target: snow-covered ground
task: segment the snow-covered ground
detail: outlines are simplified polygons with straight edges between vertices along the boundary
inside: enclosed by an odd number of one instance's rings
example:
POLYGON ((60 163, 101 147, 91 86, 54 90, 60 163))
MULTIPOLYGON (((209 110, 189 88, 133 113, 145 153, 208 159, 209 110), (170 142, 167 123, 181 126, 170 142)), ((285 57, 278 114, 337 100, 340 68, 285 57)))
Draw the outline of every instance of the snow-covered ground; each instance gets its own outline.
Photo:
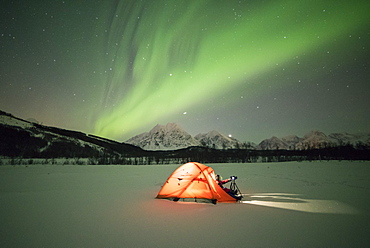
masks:
POLYGON ((178 165, 127 166, 45 165, 0 166, 0 247, 368 247, 370 239, 370 162, 307 162, 240 164, 208 164, 225 178, 237 174, 238 186, 245 195, 243 202, 236 204, 209 204, 173 202, 155 198, 162 184, 178 165))

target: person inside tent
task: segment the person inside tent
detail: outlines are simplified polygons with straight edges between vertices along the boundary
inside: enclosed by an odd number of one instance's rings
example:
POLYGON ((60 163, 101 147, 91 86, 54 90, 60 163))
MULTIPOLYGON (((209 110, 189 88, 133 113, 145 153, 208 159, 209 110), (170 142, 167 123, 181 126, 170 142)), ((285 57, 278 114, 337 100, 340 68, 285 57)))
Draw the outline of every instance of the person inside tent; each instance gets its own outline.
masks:
MULTIPOLYGON (((221 188, 227 193, 231 196, 238 200, 239 200, 243 197, 242 196, 238 194, 238 190, 239 190, 236 185, 232 186, 231 184, 231 189, 227 188, 223 186, 225 184, 238 178, 235 176, 231 176, 233 177, 223 180, 222 181, 222 177, 219 175, 216 176, 216 181, 221 188)), ((239 192, 240 194, 240 191, 239 192)))
POLYGON ((231 192, 231 190, 230 189, 223 186, 225 184, 231 181, 231 179, 230 178, 223 180, 222 181, 222 177, 219 175, 216 176, 216 181, 221 188, 226 192, 230 194, 231 192))

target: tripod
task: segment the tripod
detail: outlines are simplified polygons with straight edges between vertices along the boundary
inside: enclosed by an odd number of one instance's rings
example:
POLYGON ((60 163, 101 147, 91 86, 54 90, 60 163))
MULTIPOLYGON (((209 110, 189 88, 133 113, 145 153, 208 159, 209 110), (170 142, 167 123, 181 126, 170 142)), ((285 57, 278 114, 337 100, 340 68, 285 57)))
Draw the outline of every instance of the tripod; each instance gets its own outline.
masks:
POLYGON ((236 196, 241 198, 243 197, 241 192, 239 188, 236 183, 236 181, 234 178, 232 181, 231 179, 230 189, 232 193, 236 196))

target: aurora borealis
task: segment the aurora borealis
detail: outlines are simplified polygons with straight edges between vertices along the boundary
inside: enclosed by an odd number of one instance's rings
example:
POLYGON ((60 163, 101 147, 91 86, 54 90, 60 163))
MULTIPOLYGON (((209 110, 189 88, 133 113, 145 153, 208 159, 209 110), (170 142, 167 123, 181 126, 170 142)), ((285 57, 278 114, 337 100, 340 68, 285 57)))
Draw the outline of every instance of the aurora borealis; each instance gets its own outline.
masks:
POLYGON ((315 128, 325 132, 369 132, 370 112, 367 108, 370 90, 368 66, 369 50, 369 18, 370 4, 366 1, 223 1, 219 0, 169 1, 125 1, 55 1, 55 4, 45 6, 45 1, 21 1, 6 3, 1 20, 2 25, 1 44, 2 51, 0 80, 1 88, 0 109, 23 118, 34 118, 45 124, 86 132, 122 141, 150 129, 158 123, 177 122, 192 134, 214 130, 232 134, 241 141, 259 141, 272 135, 281 136, 292 134, 302 135, 315 128))

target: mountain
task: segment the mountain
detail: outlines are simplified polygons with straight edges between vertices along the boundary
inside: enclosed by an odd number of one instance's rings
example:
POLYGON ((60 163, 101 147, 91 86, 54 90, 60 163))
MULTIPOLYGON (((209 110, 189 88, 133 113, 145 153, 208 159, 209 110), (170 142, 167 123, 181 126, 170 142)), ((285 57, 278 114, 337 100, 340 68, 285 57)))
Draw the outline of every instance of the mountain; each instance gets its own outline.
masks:
POLYGON ((73 131, 41 125, 32 121, 23 120, 0 110, 0 156, 17 157, 49 158, 66 157, 64 158, 83 157, 94 157, 110 155, 112 156, 133 155, 142 152, 142 149, 128 144, 122 143, 92 135, 88 135, 81 132, 73 131))
POLYGON ((335 142, 339 145, 349 144, 353 144, 353 145, 361 143, 368 146, 370 145, 370 134, 350 134, 346 132, 342 133, 335 133, 329 134, 329 137, 335 142))
MULTIPOLYGON (((276 150, 280 149, 293 150, 304 150, 314 148, 326 148, 350 145, 359 150, 367 151, 370 146, 370 134, 333 133, 328 135, 322 132, 315 130, 308 133, 301 138, 295 135, 287 136, 282 138, 274 137, 264 140, 257 146, 249 142, 244 144, 233 138, 214 131, 204 134, 199 134, 193 137, 176 123, 169 123, 164 126, 158 125, 148 132, 136 136, 123 143, 80 132, 42 125, 33 119, 23 120, 0 110, 0 156, 11 157, 36 158, 101 158, 105 160, 113 158, 122 160, 147 156, 158 157, 162 156, 172 158, 178 156, 171 150, 189 149, 179 152, 180 158, 183 151, 193 153, 192 147, 200 147, 211 149, 205 150, 208 155, 213 154, 212 148, 221 149, 225 152, 240 148, 247 148, 251 150, 276 150), (146 150, 158 150, 164 152, 155 155, 151 152, 146 150), (162 153, 167 151, 171 153, 162 153)), ((202 152, 196 152, 198 157, 207 156, 202 152)), ((139 159, 134 163, 144 162, 139 159)))
POLYGON ((297 143, 296 146, 297 149, 302 149, 319 148, 323 148, 334 145, 331 139, 325 134, 324 133, 317 130, 314 130, 304 135, 303 140, 297 143))
MULTIPOLYGON (((246 145, 234 138, 225 135, 215 130, 209 132, 204 134, 198 134, 193 137, 188 133, 179 125, 175 123, 169 123, 165 125, 157 125, 150 131, 135 136, 126 141, 126 143, 134 145, 146 150, 159 151, 174 150, 197 146, 218 149, 243 149, 246 145)), ((370 146, 370 134, 357 135, 345 133, 335 133, 327 135, 319 130, 314 130, 304 135, 302 138, 295 135, 291 135, 280 138, 274 136, 268 139, 263 140, 257 145, 250 143, 248 149, 269 150, 302 150, 341 146, 347 144, 356 145, 361 144, 365 146, 370 146)))
MULTIPOLYGON (((45 163, 54 163, 54 158, 74 159, 76 165, 81 163, 80 158, 86 158, 87 164, 156 164, 181 163, 188 161, 202 161, 206 163, 222 163, 270 161, 286 161, 300 159, 308 159, 312 160, 331 159, 369 160, 370 134, 361 134, 335 133, 327 135, 318 131, 313 131, 300 138, 294 135, 281 138, 275 137, 262 141, 258 147, 249 142, 241 145, 239 141, 215 131, 197 135, 197 139, 193 138, 178 125, 174 123, 170 123, 165 126, 158 125, 149 132, 133 137, 132 141, 141 141, 144 147, 162 149, 158 151, 146 151, 132 144, 122 143, 96 136, 75 131, 41 125, 33 120, 28 121, 15 117, 10 114, 0 111, 0 157, 9 160, 8 164, 23 164, 22 159, 29 159, 26 163, 33 164, 33 158, 45 159, 45 163), (325 148, 324 152, 318 151, 310 151, 305 149, 316 147, 325 148), (302 151, 277 151, 281 149, 292 150, 301 148, 302 146, 302 151)), ((0 164, 4 163, 1 159, 0 164)))
POLYGON ((303 139, 304 138, 299 138, 299 137, 295 135, 291 135, 289 136, 283 137, 281 140, 287 145, 286 149, 290 149, 291 150, 295 148, 296 144, 302 141, 303 139))
POLYGON ((289 145, 281 139, 274 136, 269 139, 266 139, 261 142, 258 146, 257 148, 261 150, 273 150, 284 149, 288 149, 289 145))
POLYGON ((134 145, 140 147, 145 150, 173 150, 186 148, 188 147, 199 146, 217 149, 232 149, 239 148, 243 147, 243 144, 235 138, 229 137, 214 130, 209 132, 205 134, 199 134, 193 137, 188 133, 179 125, 175 123, 169 123, 165 125, 156 125, 153 129, 148 132, 143 133, 133 137, 126 141, 126 143, 134 145))
POLYGON ((139 147, 145 150, 172 150, 185 148, 193 146, 201 146, 200 142, 195 139, 188 133, 179 125, 175 123, 169 123, 166 125, 157 125, 152 129, 148 132, 143 133, 133 137, 125 142, 139 147))
POLYGON ((324 133, 317 130, 314 130, 304 135, 302 139, 295 135, 288 136, 281 138, 274 137, 267 139, 263 140, 257 147, 257 149, 262 150, 273 150, 282 149, 291 150, 295 149, 299 150, 324 148, 329 147, 334 147, 341 146, 349 144, 355 146, 360 144, 366 146, 370 146, 370 134, 356 134, 342 133, 334 133, 327 135, 324 133))
POLYGON ((211 148, 220 149, 238 149, 243 147, 242 143, 236 139, 225 135, 220 133, 217 131, 213 130, 205 134, 199 134, 194 137, 194 138, 200 142, 202 146, 211 148))

